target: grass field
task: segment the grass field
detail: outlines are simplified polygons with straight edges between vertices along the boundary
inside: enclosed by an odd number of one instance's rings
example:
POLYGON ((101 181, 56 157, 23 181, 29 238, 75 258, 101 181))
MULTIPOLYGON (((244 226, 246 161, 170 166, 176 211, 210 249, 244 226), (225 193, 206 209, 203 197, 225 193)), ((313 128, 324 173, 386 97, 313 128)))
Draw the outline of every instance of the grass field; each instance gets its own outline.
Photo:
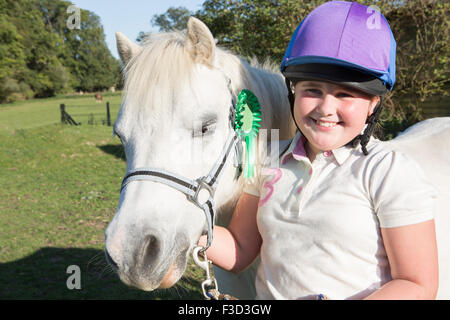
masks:
POLYGON ((122 148, 118 138, 112 138, 112 128, 102 125, 87 125, 92 114, 96 123, 101 123, 106 117, 106 101, 110 101, 112 121, 114 121, 121 102, 121 93, 104 95, 104 103, 96 103, 93 96, 66 96, 0 105, 0 299, 202 299, 200 282, 203 272, 190 263, 185 276, 175 288, 148 293, 125 287, 107 265, 104 256, 104 230, 113 216, 118 202, 120 186, 126 166, 122 148), (66 283, 69 276, 66 272, 69 265, 78 265, 81 270, 81 289, 68 290, 66 283), (80 126, 61 125, 59 106, 62 102, 67 110, 77 122, 82 122, 80 126))
POLYGON ((112 118, 115 119, 121 98, 120 93, 105 97, 101 107, 92 97, 61 97, 31 101, 0 106, 0 299, 201 299, 200 281, 201 271, 190 264, 185 276, 175 288, 148 293, 129 288, 122 283, 106 264, 104 256, 104 230, 114 214, 118 200, 121 181, 126 167, 122 148, 118 138, 112 138, 112 128, 102 125, 88 125, 75 115, 94 113, 100 115, 106 113, 105 102, 110 100, 112 118), (78 265, 81 270, 81 289, 69 290, 65 284, 69 275, 66 271, 69 265, 78 265), (78 126, 60 125, 59 103, 65 103, 70 114, 83 125, 78 126))

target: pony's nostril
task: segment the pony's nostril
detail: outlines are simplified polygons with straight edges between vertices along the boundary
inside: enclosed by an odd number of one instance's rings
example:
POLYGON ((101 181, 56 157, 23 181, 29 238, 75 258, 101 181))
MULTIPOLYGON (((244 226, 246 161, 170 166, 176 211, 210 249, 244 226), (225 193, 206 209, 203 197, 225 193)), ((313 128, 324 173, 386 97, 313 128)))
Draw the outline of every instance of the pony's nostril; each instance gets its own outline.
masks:
POLYGON ((159 241, 155 236, 151 235, 146 237, 145 246, 144 244, 143 259, 144 265, 149 265, 155 262, 157 259, 161 250, 159 241))
POLYGON ((105 254, 107 262, 111 265, 116 269, 118 269, 118 265, 117 264, 110 255, 106 249, 105 250, 105 254))

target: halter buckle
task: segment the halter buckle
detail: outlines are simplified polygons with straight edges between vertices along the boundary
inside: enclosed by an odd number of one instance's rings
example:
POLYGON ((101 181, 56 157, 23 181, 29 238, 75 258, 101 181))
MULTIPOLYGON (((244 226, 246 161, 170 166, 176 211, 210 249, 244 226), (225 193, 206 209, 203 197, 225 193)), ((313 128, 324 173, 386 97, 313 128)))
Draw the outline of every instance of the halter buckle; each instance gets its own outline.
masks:
POLYGON ((196 180, 198 184, 197 190, 193 196, 188 195, 188 199, 199 207, 203 209, 203 206, 208 200, 213 198, 214 196, 215 191, 208 183, 207 185, 206 178, 208 177, 202 177, 196 180), (209 196, 206 196, 204 192, 201 191, 205 190, 208 191, 209 196), (200 200, 199 198, 200 195, 200 200))

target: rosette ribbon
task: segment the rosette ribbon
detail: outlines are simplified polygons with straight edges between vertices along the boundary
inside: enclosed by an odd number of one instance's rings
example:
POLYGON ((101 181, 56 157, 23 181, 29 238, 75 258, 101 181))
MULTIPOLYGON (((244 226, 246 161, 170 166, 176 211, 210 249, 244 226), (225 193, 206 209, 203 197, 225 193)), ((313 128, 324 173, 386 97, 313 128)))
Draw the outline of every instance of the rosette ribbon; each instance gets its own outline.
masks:
POLYGON ((253 178, 255 171, 256 141, 260 126, 261 119, 261 110, 259 102, 257 98, 250 90, 244 89, 238 95, 236 106, 235 130, 240 140, 245 141, 246 147, 246 157, 244 167, 244 178, 248 180, 253 178))

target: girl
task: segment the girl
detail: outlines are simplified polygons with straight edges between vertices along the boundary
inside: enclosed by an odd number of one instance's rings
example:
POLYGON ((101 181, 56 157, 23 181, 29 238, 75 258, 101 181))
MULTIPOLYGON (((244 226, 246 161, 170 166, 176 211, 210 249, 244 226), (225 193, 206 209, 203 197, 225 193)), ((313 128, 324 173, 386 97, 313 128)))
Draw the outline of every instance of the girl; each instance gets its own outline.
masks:
MULTIPOLYGON (((236 272, 243 270, 260 254, 261 259, 256 278, 257 299, 313 299, 322 294, 332 299, 434 299, 437 293, 438 277, 437 251, 433 213, 435 192, 416 163, 404 154, 387 149, 379 140, 369 138, 380 111, 382 98, 395 84, 395 41, 387 22, 381 14, 355 2, 332 1, 317 7, 301 23, 291 39, 281 66, 288 88, 292 114, 299 131, 281 157, 278 168, 263 168, 253 184, 247 185, 237 204, 229 228, 215 227, 214 242, 207 252, 208 258, 222 268, 236 272)), ((198 243, 203 246, 206 240, 203 236, 198 243)))

